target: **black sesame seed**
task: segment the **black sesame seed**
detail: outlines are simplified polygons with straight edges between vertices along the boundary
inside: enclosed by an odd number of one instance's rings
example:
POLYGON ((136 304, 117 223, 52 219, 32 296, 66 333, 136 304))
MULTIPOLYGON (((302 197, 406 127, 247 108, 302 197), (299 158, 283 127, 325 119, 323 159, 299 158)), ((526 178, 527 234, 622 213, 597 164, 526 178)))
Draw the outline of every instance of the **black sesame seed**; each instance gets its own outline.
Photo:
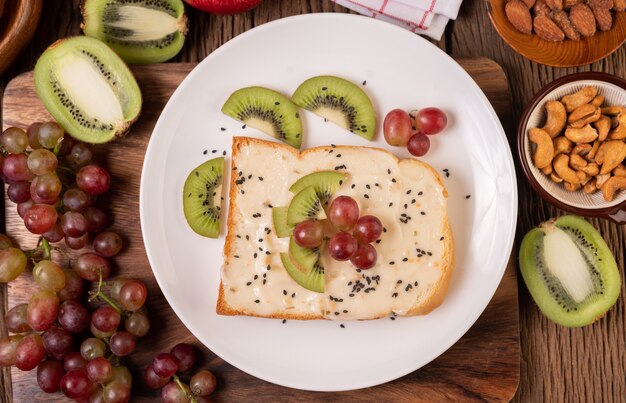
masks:
POLYGON ((286 290, 283 290, 283 295, 287 296, 286 295, 288 294, 286 290))
POLYGON ((365 79, 362 83, 363 86, 365 86, 367 82, 365 79))
POLYGON ((253 256, 255 260, 258 256, 259 255, 255 252, 253 256))
POLYGON ((366 186, 367 189, 371 189, 370 185, 368 183, 366 186))
POLYGON ((327 87, 322 87, 322 89, 321 87, 322 91, 326 91, 327 89, 327 87))
POLYGON ((440 241, 443 241, 444 239, 444 238, 442 235, 440 238, 440 241))
POLYGON ((256 303, 260 303, 260 300, 256 299, 258 300, 253 301, 256 303))
POLYGON ((378 244, 382 241, 379 239, 375 241, 376 243, 377 244, 378 244))
POLYGON ((282 324, 285 324, 287 320, 285 319, 283 319, 282 322, 282 324))
POLYGON ((295 298, 296 294, 294 293, 292 293, 291 296, 293 298, 295 298))
POLYGON ((249 286, 253 283, 251 282, 247 282, 246 285, 249 286))
POLYGON ((389 265, 394 265, 395 263, 395 261, 391 261, 390 260, 389 265))
POLYGON ((224 156, 226 156, 226 151, 224 150, 222 154, 224 156))
POLYGON ((225 131, 227 129, 223 127, 220 128, 221 131, 225 131))
POLYGON ((354 184, 352 184, 351 187, 351 189, 354 189, 356 185, 354 184))
POLYGON ((218 151, 216 150, 215 149, 210 152, 215 153, 218 151))
POLYGON ((341 158, 342 156, 341 152, 340 154, 339 152, 336 156, 336 158, 341 158))
POLYGON ((242 124, 242 129, 245 129, 246 127, 245 123, 243 126, 242 124))
POLYGON ((395 317, 393 316, 390 317, 391 320, 395 320, 395 317))
POLYGON ((471 195, 466 195, 465 197, 466 199, 470 199, 471 195))
POLYGON ((392 178, 392 182, 395 183, 397 182, 395 178, 392 178))
POLYGON ((389 205, 390 208, 393 204, 393 202, 390 202, 389 205))
POLYGON ((388 174, 391 174, 391 170, 389 168, 387 171, 388 174))
POLYGON ((369 195, 368 194, 364 194, 364 197, 367 199, 369 199, 369 195))
POLYGON ((249 235, 246 235, 246 240, 248 240, 249 242, 250 238, 249 235))
POLYGON ((344 324, 340 324, 340 328, 345 328, 344 324))
POLYGON ((408 260, 408 258, 406 257, 402 259, 403 262, 407 262, 408 260))
POLYGON ((204 150, 203 153, 203 155, 206 155, 208 152, 208 150, 204 150))
POLYGON ((254 275, 254 280, 257 280, 258 279, 258 275, 254 275))
POLYGON ((405 193, 408 195, 413 191, 410 189, 405 193))

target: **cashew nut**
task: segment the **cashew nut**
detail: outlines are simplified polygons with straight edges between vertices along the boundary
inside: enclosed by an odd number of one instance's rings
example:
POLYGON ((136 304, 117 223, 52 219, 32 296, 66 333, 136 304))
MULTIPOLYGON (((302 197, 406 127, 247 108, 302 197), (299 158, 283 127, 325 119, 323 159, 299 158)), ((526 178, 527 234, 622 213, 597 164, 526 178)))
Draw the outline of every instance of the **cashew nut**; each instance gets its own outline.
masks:
POLYGON ((601 116, 601 109, 590 104, 586 104, 577 108, 569 115, 568 120, 570 126, 576 128, 580 128, 584 126, 589 123, 597 121, 601 116))
POLYGON ((558 136, 552 140, 553 144, 554 152, 554 156, 561 153, 568 154, 571 152, 573 147, 573 143, 568 139, 564 136, 558 136))
POLYGON ((598 175, 595 177, 596 181, 596 186, 599 190, 602 186, 611 176, 610 174, 609 174, 605 174, 601 175, 598 175))
POLYGON ((621 163, 626 157, 626 143, 618 140, 612 140, 603 143, 599 148, 595 158, 597 163, 602 165, 600 172, 601 174, 605 174, 609 173, 621 163))
POLYGON ((571 154, 570 156, 569 165, 575 170, 582 170, 582 168, 587 166, 588 162, 578 154, 571 154))
POLYGON ((595 178, 593 178, 583 186, 583 192, 587 194, 591 194, 595 193, 598 189, 596 186, 596 182, 595 178))
POLYGON ((589 152, 585 157, 588 161, 595 161, 595 157, 599 148, 600 143, 601 142, 597 140, 595 141, 594 142, 592 148, 589 152))
POLYGON ((580 168, 581 171, 586 173, 588 176, 593 177, 599 174, 599 165, 594 162, 590 162, 585 166, 580 168))
POLYGON ((606 139, 611 128, 611 119, 607 116, 602 115, 597 121, 593 123, 593 126, 597 129, 598 133, 598 139, 599 141, 603 141, 606 139))
POLYGON ((601 186, 603 196, 606 201, 613 201, 615 194, 618 190, 622 190, 626 189, 626 177, 616 176, 612 176, 601 186))
POLYGON ((565 107, 561 102, 557 101, 549 101, 545 104, 545 108, 547 112, 547 119, 545 124, 542 129, 548 133, 552 139, 554 138, 564 129, 567 119, 565 107))
POLYGON ((567 128, 565 131, 565 136, 571 141, 578 143, 588 143, 594 141, 598 136, 597 131, 588 124, 581 128, 567 128))
POLYGON ((590 104, 597 107, 601 107, 601 106, 604 102, 604 96, 600 95, 596 95, 598 96, 594 97, 590 104))
POLYGON ((571 154, 581 155, 585 155, 589 153, 591 151, 592 147, 590 144, 586 143, 580 143, 582 144, 578 144, 572 149, 571 154))
POLYGON ((626 112, 626 107, 622 106, 609 106, 605 107, 602 107, 601 110, 604 115, 616 116, 620 114, 625 114, 626 112))
POLYGON ((555 183, 559 183, 563 182, 563 179, 558 176, 558 175, 553 172, 550 175, 551 180, 555 182, 555 183))
POLYGON ((565 106, 567 112, 571 112, 580 106, 586 104, 590 102, 594 99, 597 94, 597 88, 590 86, 586 86, 577 92, 573 94, 565 96, 560 100, 565 106))
POLYGON ((536 144, 536 149, 533 158, 534 163, 537 168, 542 169, 549 165, 552 161, 554 153, 554 149, 552 141, 548 133, 541 129, 535 128, 531 128, 528 133, 528 137, 530 141, 536 144))
POLYGON ((564 186, 567 191, 573 192, 581 188, 581 184, 579 183, 573 184, 565 181, 564 186))
POLYGON ((579 172, 572 170, 569 166, 569 157, 564 154, 560 154, 554 158, 553 167, 556 174, 564 180, 572 184, 579 184, 583 182, 586 178, 586 174, 583 172, 579 172))
POLYGON ((541 169, 541 170, 545 175, 549 175, 553 173, 553 169, 551 164, 549 164, 549 165, 541 169))
POLYGON ((613 169, 612 173, 615 177, 616 176, 626 177, 626 167, 624 164, 620 164, 615 168, 613 169))
POLYGON ((618 125, 610 132, 608 137, 613 140, 618 140, 625 139, 626 137, 626 114, 619 114, 617 117, 618 125))

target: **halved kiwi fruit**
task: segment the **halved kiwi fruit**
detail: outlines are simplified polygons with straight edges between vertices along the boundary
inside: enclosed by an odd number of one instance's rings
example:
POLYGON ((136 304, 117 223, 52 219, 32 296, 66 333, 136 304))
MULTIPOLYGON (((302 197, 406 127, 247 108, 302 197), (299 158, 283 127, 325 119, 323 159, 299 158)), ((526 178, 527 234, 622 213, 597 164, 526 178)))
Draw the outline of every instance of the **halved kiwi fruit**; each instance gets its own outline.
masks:
POLYGON ((287 215, 288 207, 282 206, 272 207, 272 217, 275 233, 278 238, 283 238, 291 236, 293 232, 294 226, 287 223, 287 215))
POLYGON ((284 142, 296 148, 301 146, 303 132, 301 119, 296 105, 285 96, 273 90, 261 87, 246 87, 232 93, 221 109, 223 113, 284 142))
POLYGON ((66 131, 79 140, 90 143, 104 143, 127 132, 140 113, 142 101, 141 93, 133 74, 119 57, 107 46, 96 39, 82 36, 63 39, 52 44, 42 55, 37 62, 34 71, 35 86, 39 97, 49 112, 66 131))
POLYGON ((292 99, 297 105, 331 121, 342 127, 367 139, 372 140, 376 127, 376 117, 374 108, 371 101, 365 92, 357 85, 344 79, 333 76, 317 76, 304 81, 293 94, 292 99))
POLYGON ((143 64, 158 63, 171 59, 180 51, 184 43, 187 30, 187 20, 182 0, 86 0, 82 6, 83 22, 81 26, 86 35, 103 41, 117 52, 126 62, 143 64))
POLYGON ((322 207, 322 203, 317 195, 316 189, 312 186, 310 186, 305 188, 295 195, 290 203, 287 212, 287 224, 294 226, 301 222, 312 219, 322 219, 326 218, 322 207))
POLYGON ((312 267, 303 267, 300 265, 296 264, 289 254, 281 252, 280 257, 284 267, 287 272, 294 281, 303 287, 311 291, 322 293, 324 292, 325 283, 324 276, 324 268, 319 259, 315 261, 312 267))
POLYGON ((621 284, 619 272, 614 258, 604 240, 592 225, 582 218, 575 216, 567 215, 544 223, 527 233, 522 242, 520 249, 520 266, 522 275, 531 295, 544 314, 553 321, 563 326, 576 327, 588 325, 606 313, 615 303, 619 295, 621 284))
POLYGON ((188 176, 184 184, 183 193, 183 209, 186 220, 195 233, 210 238, 218 238, 220 230, 220 220, 223 176, 225 162, 223 157, 219 157, 205 162, 194 169, 188 176))
POLYGON ((310 186, 314 187, 317 195, 321 202, 325 203, 330 199, 332 195, 341 185, 345 179, 346 175, 347 174, 335 171, 319 171, 304 176, 295 182, 289 189, 290 192, 297 193, 303 189, 310 186))

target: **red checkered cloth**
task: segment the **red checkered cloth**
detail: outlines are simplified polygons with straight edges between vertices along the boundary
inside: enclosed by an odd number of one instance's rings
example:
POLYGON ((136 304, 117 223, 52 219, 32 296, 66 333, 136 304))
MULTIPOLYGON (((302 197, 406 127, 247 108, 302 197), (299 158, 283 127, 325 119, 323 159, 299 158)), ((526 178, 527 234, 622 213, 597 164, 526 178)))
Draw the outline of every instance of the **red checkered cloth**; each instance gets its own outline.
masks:
POLYGON ((456 19, 462 0, 331 0, 338 4, 364 15, 383 20, 408 29, 416 33, 426 35, 437 40, 441 39, 446 25, 450 19, 456 19))

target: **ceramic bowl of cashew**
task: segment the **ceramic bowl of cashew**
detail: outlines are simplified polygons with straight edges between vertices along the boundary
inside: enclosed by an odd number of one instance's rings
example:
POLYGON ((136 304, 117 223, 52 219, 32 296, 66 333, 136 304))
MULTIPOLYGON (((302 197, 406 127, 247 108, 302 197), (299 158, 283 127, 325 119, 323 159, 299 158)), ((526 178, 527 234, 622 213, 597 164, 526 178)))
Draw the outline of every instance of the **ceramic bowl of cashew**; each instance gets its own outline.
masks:
POLYGON ((569 75, 552 82, 539 91, 526 107, 517 129, 518 153, 525 176, 532 187, 545 200, 563 210, 583 216, 604 217, 620 224, 626 223, 626 81, 608 74, 587 72, 569 75))

